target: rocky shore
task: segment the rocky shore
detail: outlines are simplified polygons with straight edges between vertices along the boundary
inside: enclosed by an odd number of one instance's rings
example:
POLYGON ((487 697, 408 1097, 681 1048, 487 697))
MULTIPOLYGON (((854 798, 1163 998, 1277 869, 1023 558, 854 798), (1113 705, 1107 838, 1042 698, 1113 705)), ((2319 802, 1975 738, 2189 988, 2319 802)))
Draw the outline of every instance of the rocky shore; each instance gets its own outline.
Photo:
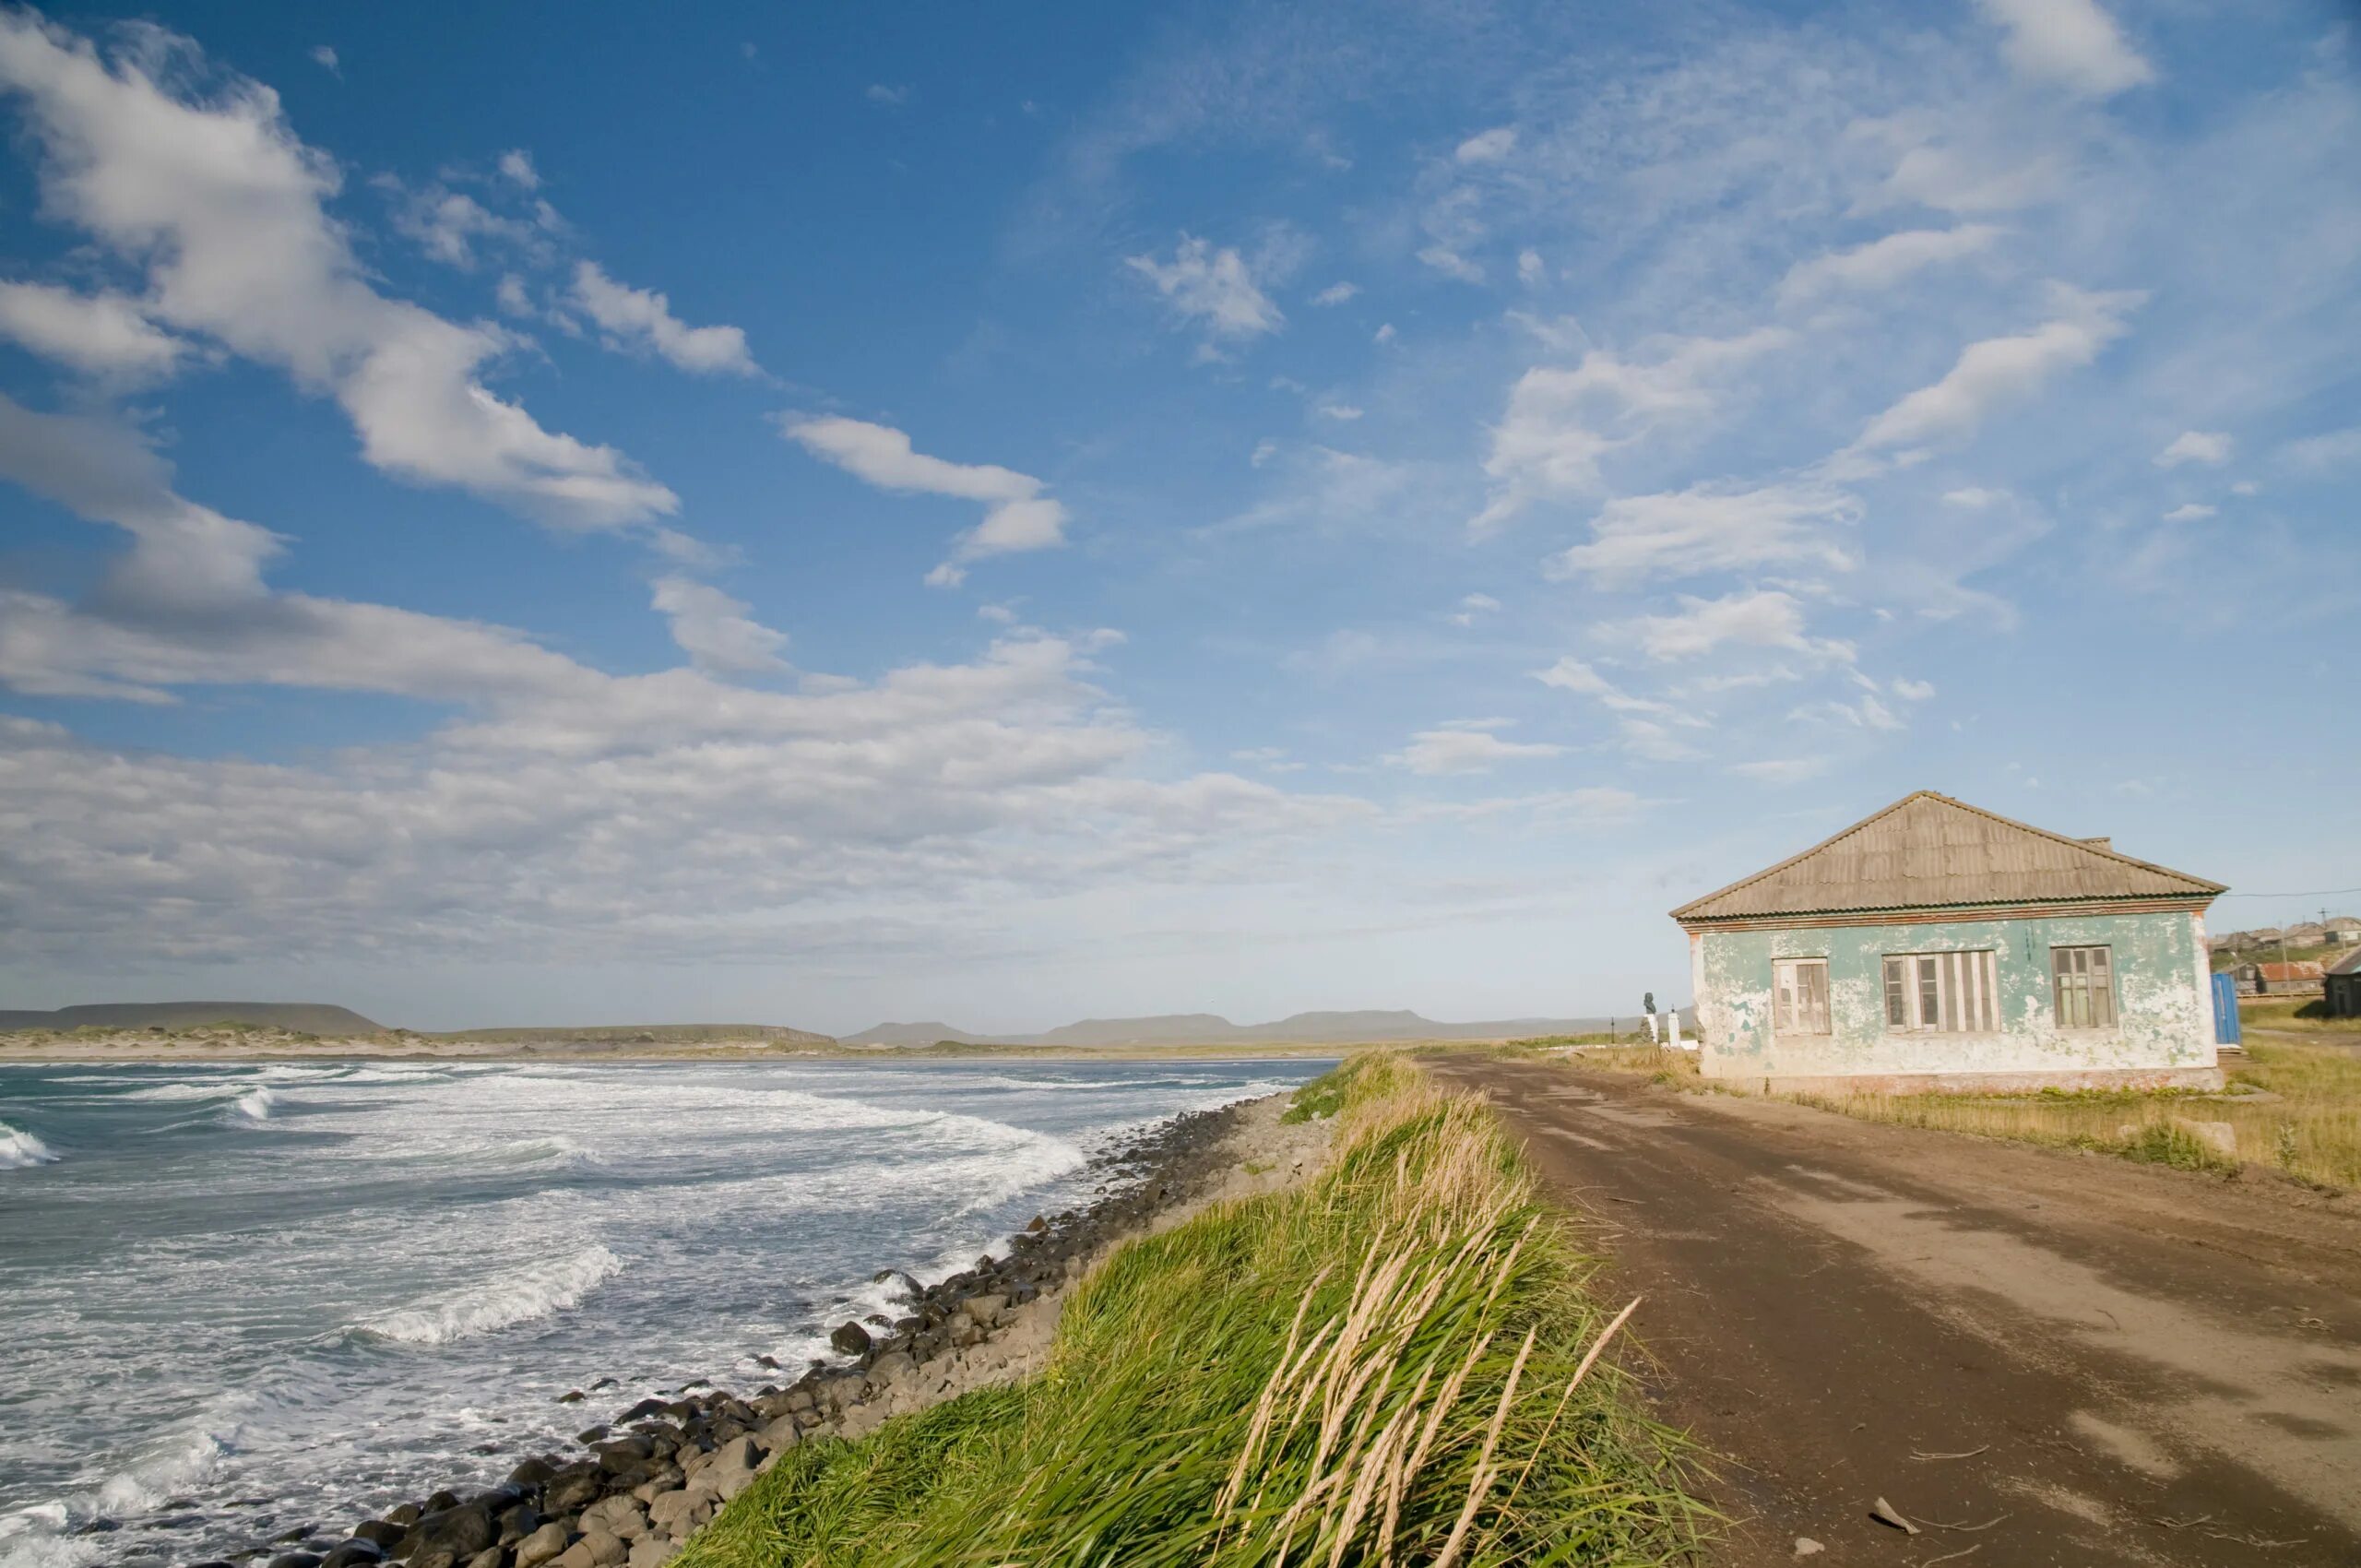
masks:
MULTIPOLYGON (((367 1568, 389 1561, 423 1568, 656 1568, 777 1457, 802 1442, 864 1436, 891 1417, 1035 1371, 1051 1344, 1063 1289, 1119 1241, 1176 1223, 1205 1204, 1284 1185, 1316 1163, 1326 1143, 1324 1124, 1282 1123, 1285 1095, 1168 1120, 1103 1158, 1100 1195, 1086 1206, 1033 1219, 1001 1253, 930 1286, 889 1268, 875 1282, 901 1282, 897 1313, 839 1324, 830 1336, 838 1360, 815 1363, 792 1381, 742 1396, 700 1384, 639 1401, 580 1432, 576 1452, 525 1457, 499 1486, 465 1491, 447 1490, 392 1508, 341 1533, 307 1529, 192 1568, 367 1568)), ((586 1405, 591 1396, 576 1390, 564 1399, 586 1405)))

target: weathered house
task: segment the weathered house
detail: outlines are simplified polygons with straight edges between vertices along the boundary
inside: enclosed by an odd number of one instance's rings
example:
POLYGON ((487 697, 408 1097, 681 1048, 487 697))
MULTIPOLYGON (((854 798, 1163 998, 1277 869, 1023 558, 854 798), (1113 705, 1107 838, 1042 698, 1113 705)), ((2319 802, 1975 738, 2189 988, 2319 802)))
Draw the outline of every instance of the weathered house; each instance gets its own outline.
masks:
POLYGON ((2323 922, 2330 941, 2343 944, 2361 944, 2361 920, 2349 916, 2337 916, 2323 922))
POLYGON ((2361 950, 2346 955, 2326 968, 2323 979, 2325 1009, 2331 1016, 2361 1016, 2361 950))
POLYGON ((2254 963, 2241 966, 2238 971, 2239 990, 2251 994, 2287 994, 2318 995, 2322 993, 2324 981, 2323 966, 2318 961, 2299 961, 2254 963))
POLYGON ((2307 948, 2323 945, 2329 941, 2328 932, 2322 924, 2312 922, 2303 922, 2283 929, 2280 940, 2287 946, 2293 948, 2307 948))
POLYGON ((1932 1088, 2005 1089, 2114 1087, 2220 1087, 2202 913, 2223 886, 2118 853, 2106 842, 2055 835, 1928 790, 1902 800, 1815 847, 1671 912, 1690 937, 1703 1075, 1786 1090, 1907 1092, 1932 1088))

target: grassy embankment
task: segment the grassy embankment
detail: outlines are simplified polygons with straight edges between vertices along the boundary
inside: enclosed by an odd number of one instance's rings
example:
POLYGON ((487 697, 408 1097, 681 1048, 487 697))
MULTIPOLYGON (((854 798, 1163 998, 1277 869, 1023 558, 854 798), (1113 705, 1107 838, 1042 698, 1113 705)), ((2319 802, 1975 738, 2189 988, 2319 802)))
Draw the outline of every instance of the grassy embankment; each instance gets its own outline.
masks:
POLYGON ((1679 1493, 1674 1445, 1632 1412, 1627 1381, 1599 1353, 1617 1326, 1583 1292, 1586 1261, 1538 1202, 1516 1156, 1476 1099, 1444 1094, 1415 1065, 1391 1054, 1360 1058, 1301 1092, 1300 1111, 1338 1117, 1332 1160, 1307 1186, 1216 1207, 1163 1235, 1130 1243, 1074 1289, 1048 1369, 1030 1384, 974 1393, 887 1425, 862 1442, 820 1441, 792 1450, 686 1547, 678 1568, 1165 1565, 1645 1562, 1682 1560, 1700 1515, 1679 1493))
MULTIPOLYGON (((1796 1095, 1776 1097, 1868 1120, 2082 1149, 2184 1169, 2233 1171, 2248 1163, 2276 1170, 2304 1182, 2339 1188, 2361 1187, 2361 1056, 2333 1045, 2251 1040, 2247 1062, 2229 1072, 2230 1084, 2268 1092, 2248 1101, 2179 1091, 2053 1091, 2015 1095, 1796 1095), (2235 1132, 2236 1155, 2224 1155, 2180 1123, 2226 1123, 2235 1132)), ((1580 1052, 1575 1059, 1586 1064, 1654 1075, 1661 1081, 1695 1088, 1721 1087, 1698 1075, 1693 1057, 1644 1050, 1580 1052)))
POLYGON ((2241 1003, 2239 1012, 2242 1028, 2319 1035, 2325 1039, 2361 1040, 2361 1017, 2332 1016, 2328 1014, 2325 1002, 2319 998, 2261 1000, 2241 1003))

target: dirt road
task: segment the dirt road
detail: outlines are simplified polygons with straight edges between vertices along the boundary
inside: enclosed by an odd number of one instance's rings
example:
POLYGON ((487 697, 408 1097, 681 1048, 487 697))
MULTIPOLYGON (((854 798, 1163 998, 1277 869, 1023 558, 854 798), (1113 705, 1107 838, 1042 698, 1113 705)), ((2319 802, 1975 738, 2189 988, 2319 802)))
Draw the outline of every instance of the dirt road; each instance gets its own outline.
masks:
POLYGON ((1862 1123, 1784 1103, 1676 1092, 1615 1075, 1469 1057, 1437 1063, 1442 1076, 1487 1093, 1527 1147, 1552 1194, 1595 1222, 1612 1265, 1604 1289, 1647 1298, 1638 1315, 1660 1415, 1729 1459, 1707 1496, 1738 1525, 1719 1563, 1797 1562, 1798 1538, 1820 1543, 1813 1568, 1852 1564, 2361 1564, 2361 1205, 2106 1159, 1862 1123), (1879 1497, 1924 1529, 1911 1537, 1869 1517, 1879 1497))

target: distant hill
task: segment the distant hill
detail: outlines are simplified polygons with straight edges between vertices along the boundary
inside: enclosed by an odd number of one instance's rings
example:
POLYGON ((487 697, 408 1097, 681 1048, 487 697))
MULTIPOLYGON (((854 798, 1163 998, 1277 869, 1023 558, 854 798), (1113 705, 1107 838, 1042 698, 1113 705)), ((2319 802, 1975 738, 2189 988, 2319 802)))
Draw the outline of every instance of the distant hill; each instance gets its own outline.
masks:
MULTIPOLYGON (((1239 1026, 1217 1015, 1198 1014, 1084 1020, 1033 1035, 988 1036, 938 1022, 883 1024, 843 1039, 844 1044, 903 1048, 921 1047, 946 1040, 967 1044, 1077 1047, 1082 1048, 1154 1044, 1224 1044, 1263 1042, 1353 1043, 1381 1040, 1514 1039, 1602 1032, 1609 1026, 1609 1018, 1525 1018, 1462 1023, 1438 1022, 1408 1010, 1308 1011, 1264 1025, 1239 1026)), ((1627 1028, 1636 1023, 1635 1014, 1616 1020, 1627 1028)))
POLYGON ((834 1044, 834 1037, 782 1026, 712 1025, 669 1025, 501 1028, 433 1034, 433 1039, 476 1043, 623 1046, 640 1044, 697 1044, 757 1040, 777 1044, 834 1044))
POLYGON ((910 1023, 885 1022, 850 1036, 840 1037, 840 1043, 854 1046, 874 1046, 898 1048, 919 1048, 945 1041, 966 1044, 1028 1044, 1030 1037, 991 1037, 963 1030, 940 1021, 910 1023))
POLYGON ((383 1027, 349 1009, 323 1003, 188 1002, 83 1004, 52 1011, 0 1010, 0 1030, 151 1028, 185 1028, 225 1022, 334 1037, 384 1033, 383 1027))

